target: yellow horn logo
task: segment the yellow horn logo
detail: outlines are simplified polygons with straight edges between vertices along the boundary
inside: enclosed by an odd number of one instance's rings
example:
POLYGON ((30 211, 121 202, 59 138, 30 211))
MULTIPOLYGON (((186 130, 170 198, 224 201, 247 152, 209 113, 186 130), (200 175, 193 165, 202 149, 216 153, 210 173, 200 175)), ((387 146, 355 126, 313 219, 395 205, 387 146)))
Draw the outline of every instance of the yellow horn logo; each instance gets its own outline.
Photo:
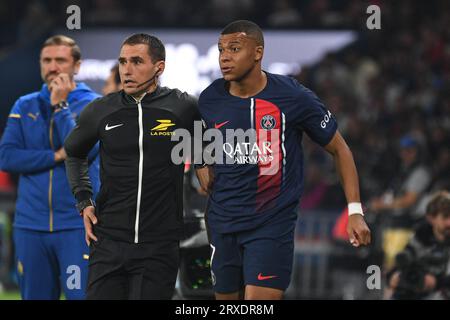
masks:
POLYGON ((165 131, 170 127, 176 125, 170 121, 172 120, 157 120, 160 124, 151 129, 153 132, 153 130, 160 131, 165 131))

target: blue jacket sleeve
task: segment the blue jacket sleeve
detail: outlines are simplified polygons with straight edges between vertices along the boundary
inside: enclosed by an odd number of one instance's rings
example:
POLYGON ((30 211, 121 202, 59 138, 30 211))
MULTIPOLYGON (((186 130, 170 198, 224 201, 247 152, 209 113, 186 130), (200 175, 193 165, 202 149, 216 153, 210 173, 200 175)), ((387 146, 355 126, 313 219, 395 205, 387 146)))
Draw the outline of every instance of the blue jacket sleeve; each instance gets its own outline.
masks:
POLYGON ((59 141, 64 142, 66 138, 76 125, 74 118, 72 116, 70 109, 67 108, 55 113, 54 116, 54 120, 55 126, 57 130, 56 131, 59 136, 59 141))
POLYGON ((20 99, 14 106, 8 118, 7 124, 0 144, 0 165, 1 169, 7 172, 23 174, 34 173, 48 170, 57 165, 54 159, 54 150, 44 150, 26 149, 21 123, 20 103, 20 99))
MULTIPOLYGON (((63 109, 55 114, 54 118, 57 131, 59 135, 59 141, 64 142, 71 131, 75 128, 76 124, 75 120, 72 116, 70 109, 63 109)), ((88 159, 89 163, 95 160, 98 154, 99 150, 99 145, 97 142, 91 150, 88 155, 88 159)), ((91 102, 91 100, 83 100, 82 104, 85 106, 91 102)))

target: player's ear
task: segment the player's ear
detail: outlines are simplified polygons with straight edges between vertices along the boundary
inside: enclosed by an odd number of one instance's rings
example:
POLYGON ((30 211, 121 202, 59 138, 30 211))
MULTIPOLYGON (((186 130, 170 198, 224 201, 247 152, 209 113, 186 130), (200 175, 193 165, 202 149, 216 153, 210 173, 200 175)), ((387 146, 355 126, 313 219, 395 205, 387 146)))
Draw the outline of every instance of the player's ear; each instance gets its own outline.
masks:
POLYGON ((78 74, 79 72, 82 61, 80 60, 78 60, 78 61, 74 63, 74 75, 78 74))
POLYGON ((157 76, 161 76, 164 71, 165 67, 165 61, 159 61, 157 64, 158 71, 157 72, 157 76))
POLYGON ((258 62, 262 60, 263 56, 264 49, 263 46, 256 46, 255 49, 255 62, 258 62))

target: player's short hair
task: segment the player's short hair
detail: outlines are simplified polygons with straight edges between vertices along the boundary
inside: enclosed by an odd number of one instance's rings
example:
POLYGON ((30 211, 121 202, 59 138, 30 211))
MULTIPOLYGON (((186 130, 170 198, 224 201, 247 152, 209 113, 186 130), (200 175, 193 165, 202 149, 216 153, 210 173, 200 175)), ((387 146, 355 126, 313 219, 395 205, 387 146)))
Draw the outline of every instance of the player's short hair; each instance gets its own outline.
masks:
POLYGON ((76 42, 72 38, 62 35, 56 35, 47 39, 42 46, 41 50, 46 47, 49 46, 57 46, 62 45, 67 46, 71 48, 71 54, 75 62, 79 61, 81 58, 81 51, 79 47, 76 42))
POLYGON ((232 22, 225 27, 222 31, 221 34, 223 35, 235 33, 239 32, 243 32, 247 34, 249 36, 255 39, 258 45, 260 45, 264 47, 264 38, 263 33, 260 27, 255 23, 251 21, 247 20, 238 20, 233 22, 232 22))
POLYGON ((435 217, 439 214, 446 216, 450 216, 450 194, 447 190, 443 190, 435 193, 428 204, 426 210, 426 214, 430 216, 435 217))
POLYGON ((120 85, 121 83, 120 75, 119 70, 119 64, 115 64, 111 69, 111 73, 112 71, 114 75, 114 81, 116 85, 120 85))
POLYGON ((148 47, 148 52, 151 59, 153 63, 159 61, 165 61, 165 47, 161 40, 154 36, 148 34, 142 33, 137 33, 139 34, 134 34, 125 39, 122 44, 122 48, 125 45, 131 45, 146 44, 148 47))

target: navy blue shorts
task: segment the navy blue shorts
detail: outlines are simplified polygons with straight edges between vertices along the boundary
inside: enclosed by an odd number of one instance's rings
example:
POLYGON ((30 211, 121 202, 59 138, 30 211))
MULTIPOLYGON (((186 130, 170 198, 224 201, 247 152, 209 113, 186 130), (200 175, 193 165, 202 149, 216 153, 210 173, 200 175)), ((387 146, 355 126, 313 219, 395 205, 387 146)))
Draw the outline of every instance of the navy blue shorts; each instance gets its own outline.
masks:
POLYGON ((247 285, 251 285, 286 290, 290 282, 293 262, 295 221, 292 220, 267 224, 251 230, 227 234, 221 234, 210 230, 211 262, 211 272, 214 291, 218 293, 230 293, 237 292, 247 285))

